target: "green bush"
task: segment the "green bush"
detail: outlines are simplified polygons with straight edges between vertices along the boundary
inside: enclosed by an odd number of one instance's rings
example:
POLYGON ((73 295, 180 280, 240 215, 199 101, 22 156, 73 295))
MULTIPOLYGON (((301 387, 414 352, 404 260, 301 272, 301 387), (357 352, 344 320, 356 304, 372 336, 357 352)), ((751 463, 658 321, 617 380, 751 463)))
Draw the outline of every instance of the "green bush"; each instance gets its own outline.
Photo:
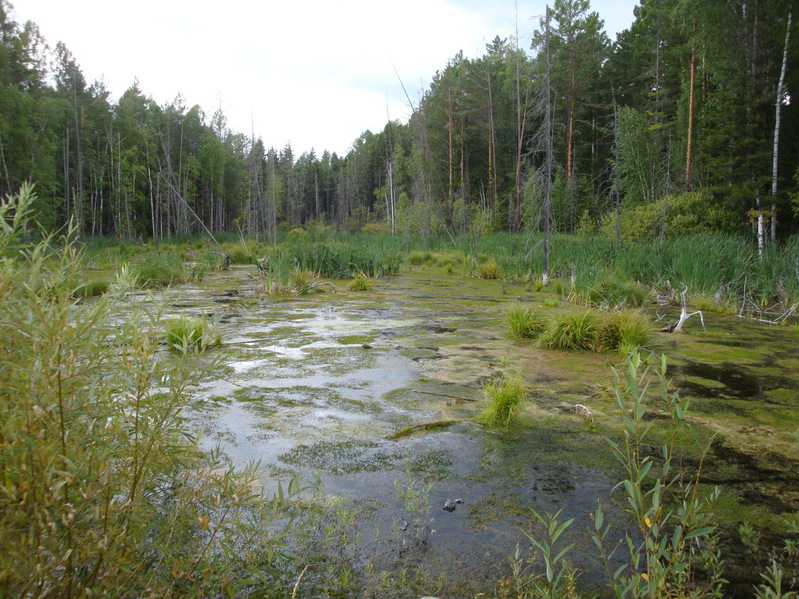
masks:
POLYGON ((519 303, 514 303, 506 314, 506 320, 508 324, 511 335, 516 338, 523 339, 538 339, 541 334, 545 331, 550 322, 549 318, 543 315, 538 307, 519 303))
POLYGON ((253 468, 238 473, 215 452, 204 452, 190 437, 181 415, 190 403, 189 388, 219 364, 209 356, 199 360, 194 352, 163 352, 161 311, 144 302, 125 303, 119 285, 134 278, 123 269, 115 287, 94 302, 74 302, 73 291, 83 278, 79 250, 70 240, 73 230, 57 241, 50 238, 30 247, 22 237, 34 227, 30 219, 33 194, 26 186, 19 195, 0 203, 0 371, 0 427, 3 491, 0 496, 0 592, 3 597, 207 597, 256 584, 264 596, 276 596, 263 571, 279 571, 287 537, 294 534, 291 499, 300 490, 296 479, 289 484, 288 494, 281 488, 272 500, 263 496, 260 473, 253 468))

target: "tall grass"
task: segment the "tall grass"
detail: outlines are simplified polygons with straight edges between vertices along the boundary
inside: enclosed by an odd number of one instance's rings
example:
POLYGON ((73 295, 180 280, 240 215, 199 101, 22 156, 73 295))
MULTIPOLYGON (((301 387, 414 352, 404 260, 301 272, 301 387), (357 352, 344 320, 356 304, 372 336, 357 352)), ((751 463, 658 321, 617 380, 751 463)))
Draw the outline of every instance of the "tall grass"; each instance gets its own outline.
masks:
POLYGON ((598 312, 594 310, 588 310, 575 313, 567 313, 557 317, 540 337, 540 342, 543 347, 559 350, 587 350, 592 351, 597 348, 597 342, 602 320, 598 312))
POLYGON ((173 284, 183 282, 186 277, 183 264, 183 256, 181 252, 175 249, 149 250, 134 267, 138 285, 142 287, 164 287, 173 284))
MULTIPOLYGON (((692 294, 713 295, 720 290, 734 302, 742 301, 745 285, 748 294, 756 292, 765 300, 781 300, 788 303, 799 301, 799 237, 794 236, 785 242, 768 246, 761 259, 752 237, 722 234, 699 234, 690 236, 670 238, 663 241, 642 240, 620 244, 609 238, 572 235, 552 235, 550 271, 554 277, 575 275, 576 291, 600 290, 614 280, 628 286, 638 283, 652 288, 669 279, 676 289, 684 282, 692 294)), ((507 278, 532 278, 543 269, 542 239, 539 235, 527 236, 501 233, 483 237, 480 244, 481 252, 494 258, 507 278)), ((458 248, 465 252, 468 248, 468 238, 458 238, 458 248)))
MULTIPOLYGON (((28 187, 0 204, 0 411, 0 470, 3 474, 3 491, 0 495, 0 597, 70 598, 95 596, 126 597, 208 597, 220 593, 233 597, 245 584, 268 588, 286 536, 292 534, 287 495, 283 492, 271 502, 263 498, 259 485, 260 476, 253 468, 237 474, 227 465, 218 452, 203 453, 187 435, 180 414, 190 401, 190 387, 215 361, 192 352, 165 352, 161 345, 163 325, 160 311, 137 304, 123 310, 122 295, 133 277, 121 275, 106 295, 92 302, 76 302, 73 297, 82 280, 79 249, 67 238, 25 245, 23 234, 29 227, 34 196, 28 187)), ((288 495, 297 494, 298 484, 292 480, 288 495)))

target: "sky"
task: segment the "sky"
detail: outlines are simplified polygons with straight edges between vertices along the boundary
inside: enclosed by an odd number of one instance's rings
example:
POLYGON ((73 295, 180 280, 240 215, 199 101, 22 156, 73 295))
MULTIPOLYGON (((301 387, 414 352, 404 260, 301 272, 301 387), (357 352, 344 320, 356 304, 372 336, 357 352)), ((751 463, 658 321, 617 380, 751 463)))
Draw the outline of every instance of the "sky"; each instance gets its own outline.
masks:
MULTIPOLYGON (((198 104, 209 118, 221 107, 231 131, 262 137, 266 146, 280 149, 291 143, 295 156, 314 149, 319 156, 325 150, 344 156, 353 142, 366 130, 381 131, 388 119, 406 122, 418 100, 435 75, 461 50, 467 58, 479 58, 496 35, 511 40, 518 34, 520 47, 527 48, 548 0, 374 0, 84 0, 12 0, 16 22, 35 21, 51 49, 61 40, 72 52, 88 83, 103 79, 115 102, 137 79, 141 90, 162 106, 171 103, 180 93, 187 108, 198 104)), ((607 34, 614 41, 616 33, 630 26, 637 0, 593 0, 590 7, 603 17, 607 34)))

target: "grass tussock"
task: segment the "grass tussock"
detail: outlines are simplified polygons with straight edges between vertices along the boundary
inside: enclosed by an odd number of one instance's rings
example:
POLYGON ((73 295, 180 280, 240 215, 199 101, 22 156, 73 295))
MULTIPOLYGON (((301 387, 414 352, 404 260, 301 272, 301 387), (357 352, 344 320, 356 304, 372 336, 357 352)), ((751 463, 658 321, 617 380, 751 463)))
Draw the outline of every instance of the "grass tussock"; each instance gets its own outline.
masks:
POLYGON ((555 318, 547 329, 540 337, 541 346, 549 349, 562 350, 571 350, 594 351, 597 346, 597 340, 602 321, 598 312, 594 310, 588 310, 575 313, 569 313, 561 315, 555 318))
POLYGON ((520 339, 529 339, 536 340, 547 328, 550 321, 548 317, 542 314, 541 310, 536 306, 517 303, 510 308, 506 314, 506 318, 511 336, 520 339))
POLYGON ((352 291, 359 291, 364 292, 372 290, 374 286, 373 282, 366 276, 362 274, 358 274, 349 285, 348 289, 352 291))
POLYGON ((618 350, 625 354, 629 354, 632 350, 646 345, 651 342, 653 331, 651 321, 638 311, 632 310, 622 310, 608 313, 603 319, 597 334, 596 347, 597 351, 609 351, 618 350))
POLYGON ((492 280, 501 279, 503 275, 502 267, 499 264, 494 258, 491 258, 479 266, 479 277, 483 279, 488 279, 492 280))
POLYGON ((519 424, 523 421, 524 404, 529 392, 528 386, 521 374, 517 372, 505 372, 501 378, 484 385, 484 391, 486 398, 486 404, 483 410, 477 417, 478 421, 491 428, 509 428, 519 424))
POLYGON ((146 288, 159 288, 182 282, 187 278, 184 269, 184 258, 180 251, 172 249, 156 250, 147 252, 141 260, 136 264, 134 269, 138 286, 146 288))

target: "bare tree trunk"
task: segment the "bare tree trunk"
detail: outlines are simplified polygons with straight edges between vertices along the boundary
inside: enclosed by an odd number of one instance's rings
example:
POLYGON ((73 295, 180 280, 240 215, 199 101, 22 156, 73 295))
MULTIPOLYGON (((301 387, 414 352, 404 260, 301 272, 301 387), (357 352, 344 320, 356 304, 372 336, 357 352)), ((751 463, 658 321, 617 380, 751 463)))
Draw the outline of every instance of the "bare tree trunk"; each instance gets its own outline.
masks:
POLYGON ((550 10, 548 4, 546 8, 545 55, 545 117, 544 121, 545 133, 545 164, 544 183, 545 187, 544 208, 544 237, 542 283, 546 287, 549 282, 549 269, 550 239, 549 241, 551 210, 551 183, 553 166, 552 161, 553 144, 552 133, 551 79, 550 46, 550 10))
POLYGON ((488 110, 489 138, 489 184, 491 189, 493 212, 497 213, 498 193, 496 166, 496 140, 493 105, 493 92, 491 82, 490 68, 487 74, 488 84, 488 99, 489 103, 488 110))
POLYGON ((615 203, 615 213, 616 218, 615 227, 615 234, 617 243, 621 243, 621 224, 620 215, 621 211, 620 176, 619 135, 618 134, 618 106, 616 102, 614 90, 613 95, 614 127, 614 154, 613 177, 613 188, 615 203))
POLYGON ((792 10, 789 9, 781 68, 779 82, 777 88, 775 107, 775 124, 773 148, 772 177, 771 196, 772 196, 771 235, 772 242, 776 240, 777 209, 776 201, 777 197, 778 175, 778 160, 780 128, 781 109, 783 102, 783 96, 784 86, 787 64, 788 51, 790 40, 790 34, 792 23, 792 10))
POLYGON ((686 156, 685 185, 686 191, 691 189, 691 182, 693 147, 694 113, 695 89, 696 57, 696 46, 693 44, 691 53, 690 70, 689 96, 687 141, 686 156))

